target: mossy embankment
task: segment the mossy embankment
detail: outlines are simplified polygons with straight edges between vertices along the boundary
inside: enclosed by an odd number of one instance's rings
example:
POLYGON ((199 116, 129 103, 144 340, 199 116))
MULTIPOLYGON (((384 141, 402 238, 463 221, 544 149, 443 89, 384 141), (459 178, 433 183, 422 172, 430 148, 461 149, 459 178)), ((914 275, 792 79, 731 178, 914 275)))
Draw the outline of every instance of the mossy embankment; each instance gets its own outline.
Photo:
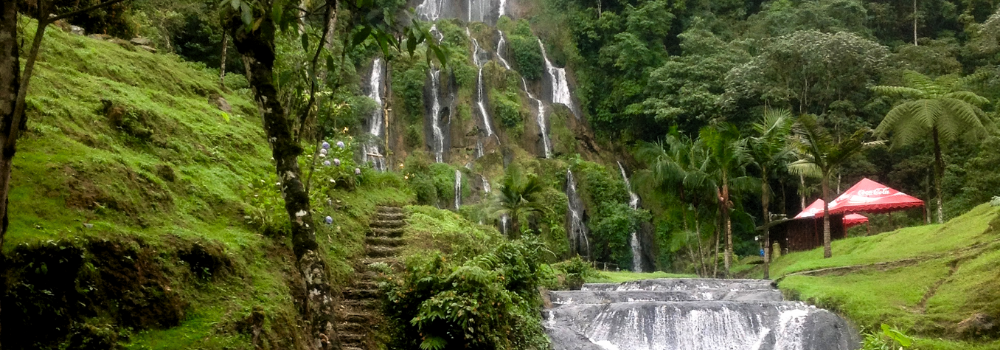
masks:
MULTIPOLYGON (((283 223, 287 221, 275 183, 271 158, 245 79, 238 75, 227 75, 225 88, 220 86, 217 71, 168 55, 148 53, 120 40, 106 41, 65 33, 50 27, 42 47, 27 99, 28 124, 15 158, 10 206, 10 228, 4 247, 2 342, 8 349, 109 348, 152 349, 291 349, 304 347, 297 328, 303 289, 283 223), (216 104, 220 96, 232 109, 225 112, 216 104)), ((318 217, 332 216, 333 224, 322 226, 316 233, 330 264, 333 284, 340 289, 353 272, 349 260, 363 252, 362 244, 369 217, 378 203, 409 203, 413 197, 397 177, 372 174, 365 170, 362 175, 316 192, 318 217)), ((30 43, 35 23, 24 20, 25 43, 30 43)))
POLYGON ((942 225, 929 225, 907 228, 873 236, 844 239, 832 242, 833 258, 822 259, 822 248, 789 254, 776 259, 770 273, 779 280, 779 287, 792 297, 841 313, 865 329, 876 329, 882 323, 893 325, 917 338, 916 347, 920 349, 996 349, 1000 346, 1000 271, 996 267, 1000 259, 1000 208, 982 205, 942 225))

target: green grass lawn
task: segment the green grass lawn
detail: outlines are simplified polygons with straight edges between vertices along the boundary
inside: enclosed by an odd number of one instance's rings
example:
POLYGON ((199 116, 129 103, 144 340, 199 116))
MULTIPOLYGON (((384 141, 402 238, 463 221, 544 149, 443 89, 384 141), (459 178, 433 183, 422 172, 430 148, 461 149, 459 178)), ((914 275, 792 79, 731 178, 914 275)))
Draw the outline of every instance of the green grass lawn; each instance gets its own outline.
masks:
POLYGON ((792 297, 840 312, 865 329, 871 329, 885 323, 898 327, 918 338, 917 349, 1000 349, 997 331, 985 337, 964 333, 959 323, 978 313, 997 318, 1000 314, 1000 253, 999 208, 982 205, 942 225, 930 225, 907 228, 874 236, 843 239, 833 242, 833 258, 822 259, 822 248, 789 254, 776 259, 772 265, 771 275, 775 278, 783 277, 778 286, 792 297), (859 266, 813 277, 794 273, 825 268, 859 266), (911 260, 894 266, 871 267, 867 264, 911 260))

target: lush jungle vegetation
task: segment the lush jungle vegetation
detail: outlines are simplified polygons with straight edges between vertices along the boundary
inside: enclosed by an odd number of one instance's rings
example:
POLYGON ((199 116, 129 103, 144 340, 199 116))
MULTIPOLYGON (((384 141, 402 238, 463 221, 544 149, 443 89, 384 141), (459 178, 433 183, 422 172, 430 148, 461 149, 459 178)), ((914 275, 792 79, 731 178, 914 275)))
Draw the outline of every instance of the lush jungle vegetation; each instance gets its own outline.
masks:
MULTIPOLYGON (((953 259, 935 258, 904 270, 937 281, 957 276, 936 296, 915 289, 873 298, 849 297, 838 277, 794 275, 805 270, 882 262, 956 250, 993 233, 984 203, 1000 194, 998 112, 1000 89, 1000 4, 988 0, 824 1, 515 0, 495 25, 458 19, 420 20, 409 10, 420 4, 401 0, 327 1, 314 0, 112 1, 89 0, 5 1, 0 33, 3 45, 0 100, 0 213, 0 250, 3 254, 2 344, 10 348, 274 348, 330 347, 336 310, 329 306, 350 283, 365 252, 365 233, 378 205, 406 206, 404 270, 384 266, 379 285, 390 303, 382 311, 396 327, 386 334, 401 348, 548 348, 536 310, 543 304, 537 288, 568 288, 585 282, 683 276, 722 277, 785 277, 781 286, 799 297, 840 311, 868 328, 885 321, 924 337, 964 338, 976 346, 996 341, 996 333, 968 335, 952 327, 970 312, 994 304, 953 304, 980 287, 955 266, 969 266, 985 277, 991 253, 953 259), (870 217, 874 233, 919 225, 887 235, 829 242, 820 250, 772 259, 757 257, 770 222, 792 216, 816 198, 831 198, 865 176, 927 201, 927 210, 870 217), (551 65, 567 68, 573 104, 534 102, 549 89, 551 65), (435 132, 427 120, 437 94, 445 97, 447 150, 436 160, 435 132), (657 270, 655 275, 595 271, 594 267, 657 270), (389 78, 371 92, 376 58, 389 78), (387 172, 366 161, 379 144, 387 172), (384 133, 372 135, 372 115, 384 116, 384 133), (899 249, 887 248, 894 239, 913 243, 899 249), (544 106, 549 125, 536 123, 544 106), (890 304, 922 310, 899 313, 890 304), (631 247, 638 236, 642 257, 631 247), (630 191, 642 198, 634 209, 630 191)), ((849 281, 861 289, 876 286, 883 275, 860 275, 849 281)), ((908 277, 895 275, 889 282, 903 285, 908 277)))

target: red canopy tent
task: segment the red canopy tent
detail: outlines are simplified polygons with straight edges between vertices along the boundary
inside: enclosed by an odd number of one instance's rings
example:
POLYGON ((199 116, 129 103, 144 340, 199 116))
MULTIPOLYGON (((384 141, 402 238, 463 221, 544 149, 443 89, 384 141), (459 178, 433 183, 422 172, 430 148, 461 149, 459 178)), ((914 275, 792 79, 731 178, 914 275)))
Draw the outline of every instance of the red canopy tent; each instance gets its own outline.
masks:
POLYGON ((859 214, 849 214, 844 216, 843 223, 846 229, 858 225, 867 223, 869 220, 868 218, 859 214))
MULTIPOLYGON (((866 178, 864 178, 830 203, 829 208, 830 214, 845 214, 861 212, 876 213, 881 213, 925 206, 921 200, 866 178)), ((794 218, 819 218, 823 216, 823 199, 818 199, 794 218)))

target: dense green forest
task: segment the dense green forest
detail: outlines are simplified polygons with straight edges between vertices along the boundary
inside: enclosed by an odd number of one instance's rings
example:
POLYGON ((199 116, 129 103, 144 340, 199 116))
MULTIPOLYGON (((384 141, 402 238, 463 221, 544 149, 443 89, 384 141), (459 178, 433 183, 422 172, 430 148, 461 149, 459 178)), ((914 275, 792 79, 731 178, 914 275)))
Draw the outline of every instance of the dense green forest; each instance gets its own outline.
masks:
MULTIPOLYGON (((11 85, 0 94, 0 192, 3 196, 0 248, 4 255, 3 344, 11 348, 336 348, 344 311, 334 306, 357 292, 360 279, 387 295, 383 312, 393 326, 379 340, 400 348, 549 348, 536 309, 544 303, 537 288, 568 288, 603 277, 592 269, 659 271, 705 277, 769 277, 771 256, 758 257, 772 222, 792 217, 817 198, 831 199, 864 177, 925 200, 926 210, 870 216, 873 233, 953 220, 1000 195, 998 109, 1000 94, 1000 2, 973 0, 859 1, 511 0, 507 1, 133 0, 21 0, 4 4, 0 41, 11 46, 0 60, 0 83, 11 85), (401 237, 370 237, 397 218, 377 211, 398 208, 407 221, 387 229, 401 237), (368 245, 401 239, 398 259, 368 245), (42 325, 56 325, 27 338, 12 335, 42 325), (116 283, 141 292, 114 291, 116 283)), ((961 338, 948 327, 927 326, 918 335, 961 338)), ((826 227, 824 257, 841 256, 826 227)))

